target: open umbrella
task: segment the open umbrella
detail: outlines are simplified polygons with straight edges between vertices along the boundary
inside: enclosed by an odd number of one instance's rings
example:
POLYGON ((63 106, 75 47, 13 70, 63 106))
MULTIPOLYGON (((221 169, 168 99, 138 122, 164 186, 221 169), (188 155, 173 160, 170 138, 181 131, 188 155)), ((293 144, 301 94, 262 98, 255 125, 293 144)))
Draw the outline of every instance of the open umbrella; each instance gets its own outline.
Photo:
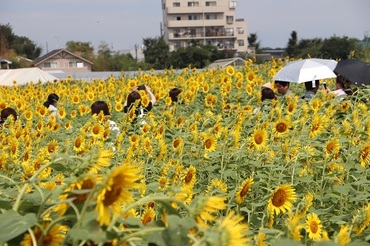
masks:
POLYGON ((347 80, 356 85, 370 85, 370 63, 367 63, 363 61, 354 59, 347 59, 339 62, 338 63, 334 70, 335 74, 339 74, 347 79, 347 80))
POLYGON ((306 59, 290 62, 285 66, 281 69, 279 71, 273 78, 273 80, 277 80, 281 81, 302 83, 304 82, 318 80, 323 79, 334 78, 337 76, 333 71, 337 64, 335 60, 330 59, 310 58, 311 59, 306 59))

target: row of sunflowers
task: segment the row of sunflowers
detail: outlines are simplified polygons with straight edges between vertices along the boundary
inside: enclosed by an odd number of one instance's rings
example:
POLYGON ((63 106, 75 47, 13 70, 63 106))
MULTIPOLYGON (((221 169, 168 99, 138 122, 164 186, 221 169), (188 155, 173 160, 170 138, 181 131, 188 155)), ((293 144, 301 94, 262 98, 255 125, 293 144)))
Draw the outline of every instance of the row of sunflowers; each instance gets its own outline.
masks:
MULTIPOLYGON (((73 81, 69 78, 44 84, 32 84, 0 88, 0 108, 13 107, 18 113, 18 120, 9 119, 1 127, 0 138, 0 245, 189 245, 232 246, 237 245, 327 245, 364 245, 370 241, 370 202, 370 183, 367 168, 370 161, 370 117, 366 90, 359 90, 356 95, 341 101, 335 99, 332 95, 321 92, 309 102, 302 101, 303 87, 299 84, 291 84, 292 96, 262 103, 260 97, 261 85, 269 81, 290 59, 285 58, 258 65, 249 59, 244 66, 201 70, 189 67, 178 73, 172 70, 139 72, 134 76, 111 77, 106 80, 73 81), (135 123, 133 111, 124 114, 123 105, 131 88, 143 84, 150 86, 157 99, 156 105, 146 116, 144 124, 135 123), (112 119, 121 130, 117 133, 110 130, 107 118, 102 115, 92 117, 90 106, 96 99, 108 102, 112 119), (51 92, 60 96, 57 118, 50 116, 43 103, 51 92), (174 87, 181 88, 181 104, 172 105, 167 92, 174 87)), ((141 101, 145 105, 151 100, 143 92, 141 101)), ((334 88, 334 81, 326 80, 329 86, 334 88)))

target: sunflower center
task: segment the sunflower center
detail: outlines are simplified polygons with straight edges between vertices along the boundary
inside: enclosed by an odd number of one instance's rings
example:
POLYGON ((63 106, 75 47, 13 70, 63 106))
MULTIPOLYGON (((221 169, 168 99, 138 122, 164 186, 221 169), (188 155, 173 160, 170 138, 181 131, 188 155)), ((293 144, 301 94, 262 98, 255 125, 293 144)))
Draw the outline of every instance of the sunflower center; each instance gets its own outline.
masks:
POLYGON ((180 140, 176 139, 178 140, 175 140, 173 146, 174 144, 174 148, 178 148, 180 144, 180 140))
POLYGON ((287 125, 285 123, 281 122, 277 124, 276 127, 277 132, 282 133, 286 131, 287 129, 287 125))
POLYGON ((188 172, 185 178, 185 183, 189 183, 192 179, 193 175, 192 172, 188 172))
POLYGON ((212 140, 211 139, 207 139, 205 142, 205 145, 207 149, 211 148, 212 144, 212 140))
POLYGON ((275 207, 279 207, 283 206, 285 202, 287 197, 285 191, 281 189, 277 190, 274 194, 272 199, 272 203, 275 207))
POLYGON ((75 143, 75 147, 78 148, 81 146, 81 140, 80 139, 76 139, 75 143))
POLYGON ((263 136, 260 134, 256 134, 254 137, 255 143, 259 145, 260 144, 263 142, 263 136))
POLYGON ((105 197, 103 203, 105 207, 109 206, 115 202, 119 197, 121 193, 122 189, 121 187, 117 185, 113 185, 110 190, 106 192, 105 197))
POLYGON ((245 197, 249 189, 249 185, 245 185, 242 189, 240 193, 240 197, 245 197))
POLYGON ((334 144, 332 143, 330 143, 328 144, 326 150, 327 148, 327 151, 331 153, 332 152, 334 148, 334 144))
POLYGON ((318 229, 318 225, 317 222, 313 221, 310 223, 310 229, 312 232, 313 233, 317 233, 318 229))

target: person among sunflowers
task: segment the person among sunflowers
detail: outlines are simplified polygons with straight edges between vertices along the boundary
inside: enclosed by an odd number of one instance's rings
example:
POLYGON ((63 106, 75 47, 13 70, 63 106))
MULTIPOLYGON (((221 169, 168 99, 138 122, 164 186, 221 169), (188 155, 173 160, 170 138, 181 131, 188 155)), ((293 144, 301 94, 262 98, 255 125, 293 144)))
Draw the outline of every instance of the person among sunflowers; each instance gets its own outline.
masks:
POLYGON ((172 88, 169 93, 169 97, 171 98, 172 104, 178 103, 179 100, 178 99, 179 94, 183 91, 182 90, 178 88, 174 87, 176 88, 172 88))
POLYGON ((102 113, 106 118, 109 123, 109 127, 111 131, 115 131, 115 132, 119 133, 120 131, 117 125, 114 121, 109 119, 110 118, 110 114, 108 104, 104 101, 102 101, 98 100, 100 101, 95 101, 91 106, 91 114, 98 116, 102 111, 102 113))
POLYGON ((1 112, 0 123, 2 126, 8 118, 10 117, 14 118, 11 120, 16 121, 18 117, 18 116, 16 112, 13 108, 9 107, 6 107, 8 108, 4 108, 1 112))
POLYGON ((305 94, 300 98, 303 99, 307 101, 311 100, 316 94, 319 87, 319 80, 314 80, 316 81, 309 81, 304 83, 305 85, 306 90, 305 94))
POLYGON ((268 101, 272 100, 277 99, 277 96, 275 94, 275 93, 272 88, 272 84, 270 83, 265 83, 261 88, 261 98, 262 104, 261 106, 254 109, 253 112, 254 114, 258 113, 261 109, 267 109, 270 102, 265 101, 268 100, 268 101))
POLYGON ((144 124, 146 123, 144 119, 142 119, 148 112, 152 110, 153 107, 156 102, 156 98, 149 87, 146 85, 143 85, 139 86, 135 86, 132 91, 128 96, 124 104, 124 112, 127 113, 131 111, 132 110, 134 110, 134 119, 132 120, 136 120, 136 118, 140 118, 141 119, 140 124, 144 124), (142 93, 145 92, 147 93, 142 93))
POLYGON ((291 95, 292 93, 290 89, 290 82, 282 81, 280 81, 276 80, 275 83, 276 89, 277 87, 277 92, 283 97, 285 97, 291 95))
POLYGON ((59 100, 59 96, 57 94, 53 93, 52 93, 48 95, 47 101, 46 101, 42 104, 47 108, 49 109, 50 113, 50 115, 54 115, 54 116, 59 122, 58 115, 58 111, 57 107, 59 100))

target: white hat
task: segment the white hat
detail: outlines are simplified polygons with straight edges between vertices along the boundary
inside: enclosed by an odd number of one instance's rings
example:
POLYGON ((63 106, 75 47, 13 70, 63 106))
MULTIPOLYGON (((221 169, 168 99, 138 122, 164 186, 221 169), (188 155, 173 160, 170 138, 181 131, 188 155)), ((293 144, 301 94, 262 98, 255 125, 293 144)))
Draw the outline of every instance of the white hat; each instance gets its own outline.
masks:
POLYGON ((272 90, 272 84, 270 83, 266 83, 262 85, 262 88, 268 88, 272 90))

